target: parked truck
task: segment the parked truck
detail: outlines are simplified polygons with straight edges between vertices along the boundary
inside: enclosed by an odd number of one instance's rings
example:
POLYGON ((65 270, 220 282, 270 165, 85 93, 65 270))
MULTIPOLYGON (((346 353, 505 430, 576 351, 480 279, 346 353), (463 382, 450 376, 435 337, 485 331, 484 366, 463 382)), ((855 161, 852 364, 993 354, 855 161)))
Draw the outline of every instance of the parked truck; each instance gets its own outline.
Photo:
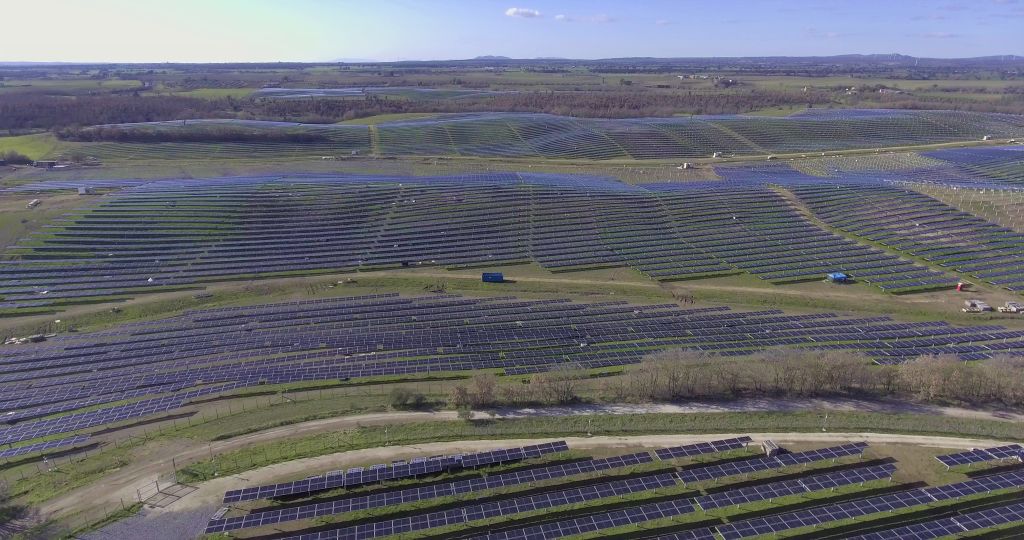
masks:
POLYGON ((1020 313, 1024 312, 1024 305, 1018 302, 1008 301, 1005 305, 998 308, 998 311, 1002 313, 1020 313))
POLYGON ((966 313, 978 313, 990 311, 994 309, 984 301, 976 299, 971 299, 964 302, 965 306, 962 311, 966 313))

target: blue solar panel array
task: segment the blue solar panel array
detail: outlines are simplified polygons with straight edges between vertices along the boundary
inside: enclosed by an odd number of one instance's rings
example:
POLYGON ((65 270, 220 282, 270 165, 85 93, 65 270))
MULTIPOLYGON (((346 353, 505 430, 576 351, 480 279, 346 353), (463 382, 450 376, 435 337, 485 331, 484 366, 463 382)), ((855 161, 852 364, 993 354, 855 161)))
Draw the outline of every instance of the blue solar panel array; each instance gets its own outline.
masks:
POLYGON ((383 481, 417 476, 451 470, 541 457, 548 454, 567 451, 568 447, 564 441, 559 441, 517 448, 500 449, 472 454, 433 457, 414 459, 407 463, 355 468, 344 471, 337 471, 293 482, 251 487, 243 489, 226 492, 223 501, 227 504, 250 500, 269 499, 308 494, 343 487, 350 488, 383 481))
POLYGON ((767 500, 802 493, 807 493, 842 486, 890 478, 896 469, 895 465, 885 464, 810 476, 794 480, 777 482, 697 497, 695 501, 702 510, 707 510, 759 501, 767 500))
MULTIPOLYGON (((206 533, 215 533, 260 526, 269 523, 276 523, 322 516, 335 515, 353 511, 385 507, 393 505, 459 495, 494 489, 617 469, 653 461, 648 453, 631 454, 528 469, 514 472, 494 474, 459 481, 438 483, 426 486, 358 496, 332 501, 292 507, 281 510, 271 510, 251 513, 244 516, 212 519, 207 526, 206 533)), ((232 497, 226 496, 225 502, 232 497)))
MULTIPOLYGON (((804 493, 890 477, 896 467, 888 464, 812 475, 799 480, 771 483, 749 488, 742 488, 691 499, 680 499, 626 508, 610 512, 498 532, 480 537, 491 539, 514 539, 553 538, 596 531, 693 512, 695 503, 705 510, 753 501, 804 493)), ((443 511, 296 535, 294 540, 362 539, 427 529, 527 511, 550 506, 557 506, 612 496, 623 490, 630 493, 675 486, 675 476, 671 474, 657 474, 624 481, 619 481, 540 495, 458 508, 443 511)), ((316 506, 298 507, 234 518, 230 523, 253 527, 280 523, 282 516, 289 520, 303 519, 323 515, 319 510, 335 503, 329 502, 316 506)), ((212 523, 207 532, 221 532, 227 522, 222 519, 212 523)), ((817 450, 818 456, 833 456, 844 453, 834 448, 817 450)))
POLYGON ((85 431, 167 413, 188 405, 191 401, 264 384, 500 369, 509 374, 534 373, 562 367, 594 369, 640 363, 648 353, 672 346, 731 356, 781 346, 860 350, 882 363, 897 363, 921 354, 955 354, 970 360, 1024 352, 1024 332, 990 325, 958 327, 942 322, 896 323, 886 317, 843 318, 832 314, 787 315, 776 309, 737 313, 726 308, 681 309, 677 304, 633 305, 624 302, 578 303, 562 300, 522 300, 508 297, 472 298, 444 295, 410 298, 387 294, 254 306, 191 311, 169 319, 128 324, 93 333, 68 333, 38 344, 0 348, 0 406, 7 425, 0 425, 0 444, 10 444, 77 431, 85 431))
POLYGON ((747 436, 742 437, 698 443, 687 445, 658 449, 655 453, 659 459, 666 460, 688 457, 743 448, 753 439, 747 436))
MULTIPOLYGON (((828 224, 871 241, 886 245, 896 250, 917 256, 961 274, 1012 290, 1024 290, 1024 256, 1020 255, 1024 247, 1024 235, 955 208, 911 189, 896 187, 842 185, 819 185, 793 187, 794 193, 828 224)), ((918 286, 949 282, 950 274, 933 271, 898 274, 899 280, 891 280, 887 275, 870 278, 884 289, 903 288, 910 282, 918 286)))
POLYGON ((853 443, 838 446, 795 453, 787 453, 776 456, 733 461, 720 464, 682 470, 678 474, 681 480, 686 483, 715 480, 732 476, 780 468, 800 464, 858 455, 862 455, 864 450, 868 445, 864 443, 853 443))
POLYGON ((969 495, 1007 489, 1018 489, 1024 487, 1024 472, 1017 471, 1008 473, 982 477, 954 484, 917 489, 792 512, 730 523, 718 526, 716 531, 726 540, 733 540, 797 529, 843 519, 853 518, 881 512, 907 508, 969 495))
POLYGON ((63 451, 78 446, 87 441, 90 437, 86 435, 80 435, 67 438, 46 441, 0 450, 0 458, 8 458, 26 455, 41 452, 45 452, 55 450, 63 451))
POLYGON ((1018 461, 1024 461, 1024 446, 1016 444, 1002 446, 984 449, 973 449, 968 451, 945 455, 936 456, 936 459, 948 467, 1008 459, 1015 459, 1018 461))
POLYGON ((747 272, 774 283, 819 278, 827 271, 843 271, 863 280, 885 281, 887 290, 900 291, 899 277, 928 275, 937 287, 946 274, 928 274, 930 269, 825 231, 801 216, 782 195, 760 183, 691 185, 684 191, 642 189, 605 178, 523 173, 492 173, 441 178, 346 176, 251 177, 153 182, 128 187, 68 216, 9 249, 0 261, 0 308, 35 307, 190 287, 203 282, 243 275, 304 271, 347 271, 424 266, 458 267, 535 261, 547 268, 561 270, 628 265, 659 281, 747 272))
MULTIPOLYGON (((501 500, 494 502, 460 507, 448 510, 318 532, 291 537, 292 540, 356 540, 381 537, 439 527, 466 523, 472 521, 516 514, 617 496, 675 486, 675 480, 671 474, 660 474, 553 492, 538 495, 501 500)), ((679 511, 692 511, 692 506, 687 503, 662 503, 665 513, 678 506, 679 511)))
POLYGON ((952 536, 958 536, 974 531, 991 528, 1013 523, 1024 523, 1024 502, 978 511, 964 513, 953 517, 923 522, 853 537, 851 540, 927 540, 952 536))

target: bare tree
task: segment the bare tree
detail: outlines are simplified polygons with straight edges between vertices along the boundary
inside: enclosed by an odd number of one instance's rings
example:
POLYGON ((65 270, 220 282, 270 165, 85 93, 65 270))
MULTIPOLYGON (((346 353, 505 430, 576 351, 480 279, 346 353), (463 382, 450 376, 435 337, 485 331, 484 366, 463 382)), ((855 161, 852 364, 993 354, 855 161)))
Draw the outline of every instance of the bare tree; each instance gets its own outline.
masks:
POLYGON ((468 407, 470 403, 470 397, 468 389, 463 385, 459 384, 452 387, 453 388, 449 391, 448 402, 448 406, 452 408, 457 409, 468 407))
POLYGON ((553 370, 548 372, 535 374, 531 380, 530 385, 536 389, 535 393, 543 401, 559 404, 567 404, 579 400, 578 389, 580 380, 586 376, 577 370, 553 370))
POLYGON ((496 392, 498 384, 497 377, 491 373, 481 373, 473 376, 470 382, 470 390, 469 394, 470 404, 474 407, 483 407, 493 405, 496 400, 496 392))

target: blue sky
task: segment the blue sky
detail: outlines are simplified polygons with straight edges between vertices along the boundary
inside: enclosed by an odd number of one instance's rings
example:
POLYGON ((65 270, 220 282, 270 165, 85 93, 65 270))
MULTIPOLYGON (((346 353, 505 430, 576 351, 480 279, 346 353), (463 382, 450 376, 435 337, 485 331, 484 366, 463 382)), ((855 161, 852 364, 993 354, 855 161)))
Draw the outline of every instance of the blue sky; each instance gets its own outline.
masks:
POLYGON ((794 56, 894 52, 918 56, 957 57, 1005 54, 1024 55, 1024 0, 860 0, 856 1, 764 0, 649 0, 610 1, 454 0, 35 0, 4 5, 5 20, 0 36, 0 61, 222 62, 229 61, 330 61, 342 59, 402 60, 467 58, 490 54, 522 58, 543 57, 600 58, 634 56, 794 56))

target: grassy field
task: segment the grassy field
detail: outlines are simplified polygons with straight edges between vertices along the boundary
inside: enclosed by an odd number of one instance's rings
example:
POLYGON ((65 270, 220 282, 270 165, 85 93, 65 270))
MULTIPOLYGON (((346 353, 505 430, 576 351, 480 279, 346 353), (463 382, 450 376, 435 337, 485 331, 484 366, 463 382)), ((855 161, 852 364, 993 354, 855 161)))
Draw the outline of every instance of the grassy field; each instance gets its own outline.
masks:
POLYGON ((0 82, 0 94, 7 93, 39 93, 55 95, 73 95, 101 91, 108 92, 114 90, 125 90, 135 88, 141 88, 142 83, 137 80, 102 80, 80 79, 7 79, 0 82))
POLYGON ((38 134, 15 136, 0 136, 0 154, 11 151, 17 152, 25 155, 32 159, 40 159, 54 156, 68 146, 55 138, 52 134, 44 133, 46 134, 38 134))
POLYGON ((0 195, 0 249, 12 245, 19 239, 49 223, 54 219, 93 200, 89 197, 81 197, 76 194, 70 195, 65 192, 61 194, 34 194, 28 193, 17 195, 0 195), (33 208, 27 208, 26 206, 33 198, 41 201, 39 205, 33 208))

